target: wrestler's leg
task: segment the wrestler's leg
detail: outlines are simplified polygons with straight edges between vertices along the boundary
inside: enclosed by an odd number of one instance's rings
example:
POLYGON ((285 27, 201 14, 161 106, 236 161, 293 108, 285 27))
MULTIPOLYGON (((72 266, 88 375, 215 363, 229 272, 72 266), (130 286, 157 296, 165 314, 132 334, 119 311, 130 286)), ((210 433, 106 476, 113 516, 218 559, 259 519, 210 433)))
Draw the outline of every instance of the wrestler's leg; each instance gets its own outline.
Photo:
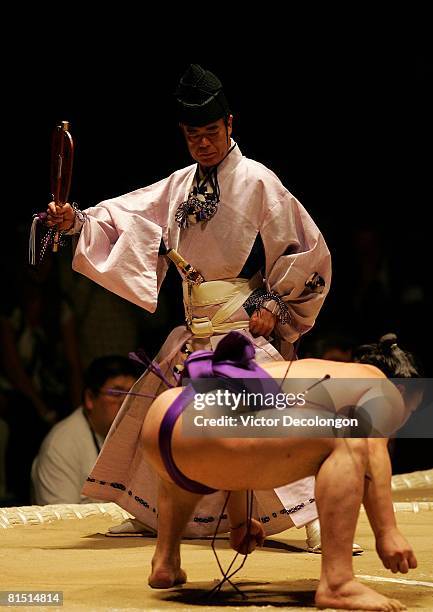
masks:
POLYGON ((165 480, 160 479, 158 502, 158 524, 156 549, 152 561, 152 571, 148 581, 150 586, 154 588, 167 588, 186 582, 186 573, 181 569, 180 552, 180 545, 183 532, 188 521, 196 505, 202 496, 188 492, 165 480))
POLYGON ((320 520, 322 527, 322 566, 320 582, 316 594, 316 605, 321 608, 376 610, 404 610, 404 606, 395 600, 390 600, 358 582, 354 578, 352 562, 352 544, 364 488, 364 478, 368 456, 367 441, 363 439, 341 439, 329 442, 334 448, 319 469, 316 480, 316 496, 320 520))

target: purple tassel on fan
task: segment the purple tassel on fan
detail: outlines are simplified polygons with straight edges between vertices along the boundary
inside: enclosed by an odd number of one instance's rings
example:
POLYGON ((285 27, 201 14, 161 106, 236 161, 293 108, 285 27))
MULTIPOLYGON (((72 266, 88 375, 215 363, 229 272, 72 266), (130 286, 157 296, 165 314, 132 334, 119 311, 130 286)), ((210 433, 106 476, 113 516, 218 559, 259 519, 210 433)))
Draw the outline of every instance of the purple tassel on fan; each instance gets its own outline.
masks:
POLYGON ((142 364, 146 366, 148 370, 155 374, 159 378, 165 383, 168 388, 172 388, 175 386, 171 383, 170 383, 162 371, 160 367, 156 362, 151 360, 147 355, 143 349, 139 348, 134 352, 129 352, 129 358, 142 364))
POLYGON ((106 392, 109 395, 114 397, 124 395, 132 396, 137 397, 142 397, 154 399, 157 397, 155 394, 145 394, 136 392, 128 391, 121 390, 113 388, 108 388, 106 392))

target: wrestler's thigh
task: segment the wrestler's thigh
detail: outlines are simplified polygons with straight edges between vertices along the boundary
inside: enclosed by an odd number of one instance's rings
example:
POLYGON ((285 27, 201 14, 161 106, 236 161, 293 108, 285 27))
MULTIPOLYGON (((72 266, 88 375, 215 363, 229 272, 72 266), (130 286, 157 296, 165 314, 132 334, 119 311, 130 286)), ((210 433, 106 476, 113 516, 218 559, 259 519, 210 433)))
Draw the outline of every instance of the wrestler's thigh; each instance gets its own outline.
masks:
POLYGON ((321 464, 333 450, 335 441, 326 439, 309 439, 253 438, 244 439, 238 438, 210 438, 204 441, 194 440, 188 447, 175 430, 172 449, 176 463, 183 473, 191 478, 216 489, 236 490, 243 489, 266 489, 275 488, 305 477, 316 474, 321 464))
POLYGON ((167 390, 163 393, 153 402, 148 411, 144 420, 141 431, 141 444, 147 459, 160 476, 166 480, 171 480, 166 471, 160 455, 159 440, 159 434, 161 422, 169 407, 176 398, 182 392, 182 388, 176 388, 167 390))

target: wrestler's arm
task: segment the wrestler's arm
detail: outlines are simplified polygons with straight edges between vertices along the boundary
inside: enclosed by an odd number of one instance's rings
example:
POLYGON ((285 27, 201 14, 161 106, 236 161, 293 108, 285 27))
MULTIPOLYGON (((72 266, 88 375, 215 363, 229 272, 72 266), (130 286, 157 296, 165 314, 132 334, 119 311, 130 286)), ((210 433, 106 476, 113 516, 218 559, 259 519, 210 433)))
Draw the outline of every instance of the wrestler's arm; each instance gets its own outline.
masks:
POLYGON ((368 446, 368 458, 367 475, 363 503, 370 523, 376 538, 376 549, 385 567, 394 573, 398 572, 407 573, 410 568, 417 568, 416 558, 410 545, 398 529, 394 513, 391 490, 391 467, 386 438, 370 438, 367 440, 368 446))

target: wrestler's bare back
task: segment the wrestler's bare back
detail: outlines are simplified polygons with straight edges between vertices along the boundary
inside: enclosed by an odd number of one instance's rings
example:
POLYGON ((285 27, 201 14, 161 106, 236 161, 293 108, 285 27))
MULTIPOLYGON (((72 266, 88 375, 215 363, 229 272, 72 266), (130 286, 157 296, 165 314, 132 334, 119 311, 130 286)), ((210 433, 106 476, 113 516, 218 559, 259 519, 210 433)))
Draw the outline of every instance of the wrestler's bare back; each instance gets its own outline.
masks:
MULTIPOLYGON (((182 416, 174 427, 172 438, 172 451, 177 467, 189 478, 216 489, 230 490, 247 489, 271 489, 316 473, 321 463, 329 452, 329 440, 322 438, 311 439, 287 437, 258 438, 184 437, 182 430, 182 416)), ((374 380, 391 396, 397 411, 404 412, 404 406, 398 391, 379 369, 369 365, 328 361, 316 359, 304 359, 290 363, 282 361, 260 364, 274 379, 321 379, 327 375, 332 379, 350 379, 350 385, 336 385, 331 397, 336 411, 348 405, 356 406, 359 400, 371 391, 374 380)), ((143 425, 142 438, 149 460, 163 479, 171 480, 166 472, 160 456, 158 439, 160 423, 169 406, 181 392, 183 388, 174 388, 166 391, 157 398, 150 408, 143 425)))

